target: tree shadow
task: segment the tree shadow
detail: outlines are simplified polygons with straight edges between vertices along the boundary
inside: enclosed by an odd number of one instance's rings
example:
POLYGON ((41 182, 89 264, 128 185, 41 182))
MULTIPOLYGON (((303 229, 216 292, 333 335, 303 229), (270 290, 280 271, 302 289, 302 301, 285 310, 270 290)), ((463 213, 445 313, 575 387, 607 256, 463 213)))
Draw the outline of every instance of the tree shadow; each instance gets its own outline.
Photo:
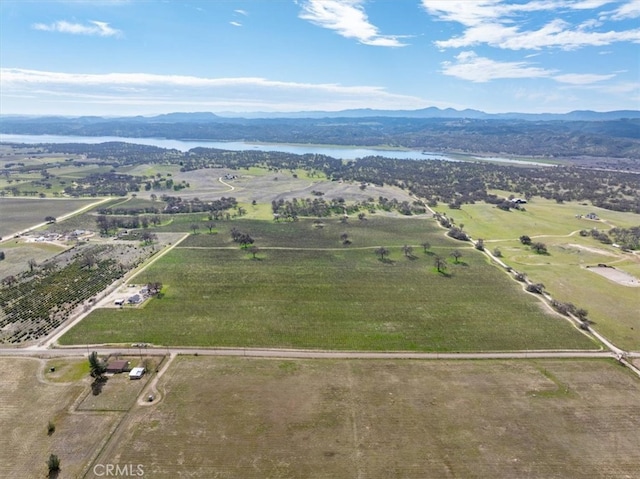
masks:
POLYGON ((395 261, 388 258, 378 258, 378 262, 379 261, 385 264, 395 264, 395 261))
POLYGON ((93 382, 91 384, 92 394, 95 396, 100 395, 104 386, 108 380, 108 378, 104 376, 100 376, 102 377, 95 378, 93 382))
POLYGON ((51 470, 53 471, 49 471, 48 475, 48 479, 56 479, 58 478, 60 474, 60 470, 54 470, 56 471, 51 470))
POLYGON ((460 266, 468 267, 470 265, 467 262, 463 261, 459 261, 452 264, 460 266))
POLYGON ((436 274, 437 273, 441 276, 447 278, 452 278, 453 276, 454 275, 446 271, 442 270, 440 271, 436 270, 436 274))

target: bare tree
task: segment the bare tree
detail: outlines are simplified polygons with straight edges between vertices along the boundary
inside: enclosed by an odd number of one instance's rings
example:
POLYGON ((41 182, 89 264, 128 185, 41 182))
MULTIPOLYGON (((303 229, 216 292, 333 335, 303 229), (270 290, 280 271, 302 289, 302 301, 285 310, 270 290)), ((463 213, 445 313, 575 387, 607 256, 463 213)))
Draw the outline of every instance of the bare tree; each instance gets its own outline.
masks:
POLYGON ((406 257, 408 258, 414 256, 412 255, 413 251, 413 247, 409 245, 405 244, 402 248, 402 250, 405 256, 406 257))
POLYGON ((82 255, 81 260, 80 258, 80 263, 82 267, 87 267, 87 269, 92 269, 95 265, 97 263, 97 259, 94 253, 90 251, 85 251, 82 255))
POLYGON ((447 267, 446 262, 443 258, 439 256, 435 256, 434 259, 434 265, 439 273, 443 273, 446 269, 447 267))
POLYGON ((456 264, 459 263, 459 259, 463 256, 461 252, 460 251, 456 249, 451 252, 450 255, 451 256, 453 257, 456 264))
POLYGON ((389 255, 389 251, 387 248, 383 247, 380 247, 375 249, 375 254, 379 255, 381 260, 384 261, 385 257, 385 256, 389 255))
POLYGON ((427 241, 425 241, 420 245, 423 247, 424 253, 427 253, 427 249, 428 251, 431 247, 431 244, 427 241))
POLYGON ((29 259, 27 263, 29 267, 31 273, 34 269, 37 265, 37 264, 36 260, 32 258, 33 259, 29 259))
POLYGON ((247 251, 252 254, 252 259, 256 259, 256 254, 261 251, 259 247, 255 245, 252 245, 247 248, 247 251))

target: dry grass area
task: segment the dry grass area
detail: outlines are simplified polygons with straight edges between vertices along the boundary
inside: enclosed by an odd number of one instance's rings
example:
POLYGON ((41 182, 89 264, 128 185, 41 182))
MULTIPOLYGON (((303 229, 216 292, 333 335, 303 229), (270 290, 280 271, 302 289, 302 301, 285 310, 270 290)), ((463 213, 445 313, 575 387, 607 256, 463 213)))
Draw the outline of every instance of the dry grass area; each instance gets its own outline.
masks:
POLYGON ((338 182, 327 181, 323 175, 310 177, 307 172, 300 170, 294 172, 283 170, 276 172, 258 168, 235 170, 223 168, 214 168, 174 174, 174 181, 186 181, 190 184, 189 188, 180 192, 181 198, 197 197, 201 199, 219 198, 221 196, 228 196, 235 197, 240 203, 251 203, 254 199, 259 203, 269 204, 274 200, 310 197, 312 190, 324 192, 323 198, 328 201, 334 198, 342 197, 347 201, 364 201, 371 197, 376 199, 380 196, 390 198, 396 198, 400 201, 414 201, 410 194, 396 187, 387 186, 381 187, 369 185, 363 191, 358 183, 338 182), (222 180, 235 189, 233 189, 217 180, 227 174, 238 176, 233 180, 222 180))
POLYGON ((146 368, 148 373, 138 380, 131 380, 128 375, 128 372, 107 375, 108 378, 101 391, 100 394, 95 394, 91 391, 87 391, 83 399, 77 406, 77 411, 120 411, 124 412, 129 411, 134 404, 156 369, 161 359, 157 357, 146 357, 143 361, 139 358, 129 357, 120 357, 117 359, 129 360, 131 368, 140 366, 146 368))
POLYGON ((178 357, 158 383, 164 399, 153 407, 135 407, 95 463, 142 464, 146 477, 235 478, 509 478, 640 478, 640 381, 612 361, 590 360, 467 361, 354 361, 270 360, 233 358, 178 357))
MULTIPOLYGON (((120 416, 112 413, 90 414, 79 414, 71 411, 73 404, 89 387, 88 377, 72 382, 57 382, 79 366, 63 364, 62 360, 56 360, 56 365, 60 367, 60 375, 53 374, 56 382, 48 382, 47 373, 42 372, 45 362, 33 359, 13 358, 0 358, 2 377, 0 384, 0 463, 2 467, 0 477, 13 478, 47 478, 47 459, 51 453, 58 455, 61 461, 60 479, 82 477, 83 470, 120 416), (46 428, 50 420, 55 426, 55 431, 49 435, 46 428)), ((80 360, 69 360, 74 364, 80 360)))

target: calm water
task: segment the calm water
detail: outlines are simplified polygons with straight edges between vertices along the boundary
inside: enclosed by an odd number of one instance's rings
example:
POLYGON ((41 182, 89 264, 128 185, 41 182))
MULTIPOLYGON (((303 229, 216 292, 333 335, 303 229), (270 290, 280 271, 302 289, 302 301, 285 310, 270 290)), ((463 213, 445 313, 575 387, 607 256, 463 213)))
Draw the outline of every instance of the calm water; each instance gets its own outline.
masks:
POLYGON ((108 136, 100 137, 72 136, 42 135, 26 135, 0 134, 0 142, 9 142, 30 144, 39 143, 70 143, 93 144, 108 142, 122 142, 154 146, 163 148, 179 150, 185 152, 197 147, 223 149, 235 151, 255 150, 262 151, 275 151, 302 155, 306 153, 327 155, 334 158, 350 160, 370 156, 381 156, 389 158, 400 159, 426 160, 433 159, 456 161, 451 158, 438 154, 424 154, 420 151, 412 150, 403 151, 378 149, 337 147, 313 145, 300 145, 213 141, 201 140, 178 140, 168 139, 112 137, 108 136))

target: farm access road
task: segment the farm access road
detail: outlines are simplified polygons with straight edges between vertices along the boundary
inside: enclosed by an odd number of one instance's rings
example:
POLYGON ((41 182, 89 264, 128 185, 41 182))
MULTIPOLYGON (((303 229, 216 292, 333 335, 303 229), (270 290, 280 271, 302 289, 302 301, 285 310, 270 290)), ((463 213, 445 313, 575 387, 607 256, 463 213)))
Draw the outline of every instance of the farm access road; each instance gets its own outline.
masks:
POLYGON ((98 345, 86 345, 82 346, 69 346, 44 349, 37 346, 22 348, 12 348, 0 347, 0 356, 49 358, 56 357, 86 357, 89 353, 94 351, 103 356, 115 354, 128 356, 143 355, 167 355, 172 358, 179 355, 260 358, 283 359, 380 359, 433 360, 456 360, 543 359, 572 359, 587 358, 600 359, 609 358, 616 359, 640 377, 640 370, 627 360, 636 357, 640 358, 640 353, 629 353, 622 357, 614 351, 589 351, 581 350, 541 351, 483 352, 453 353, 397 351, 393 352, 315 350, 257 348, 194 348, 118 346, 98 345))
POLYGON ((468 359, 525 359, 548 358, 615 358, 616 354, 611 351, 568 350, 556 351, 541 351, 481 352, 456 353, 399 351, 387 352, 357 351, 323 350, 282 349, 272 348, 194 348, 118 346, 100 345, 85 345, 81 346, 68 346, 43 349, 34 346, 23 348, 0 348, 0 356, 41 356, 46 357, 69 356, 86 356, 89 351, 95 351, 101 355, 105 355, 117 353, 123 355, 190 355, 251 357, 285 359, 468 359))

